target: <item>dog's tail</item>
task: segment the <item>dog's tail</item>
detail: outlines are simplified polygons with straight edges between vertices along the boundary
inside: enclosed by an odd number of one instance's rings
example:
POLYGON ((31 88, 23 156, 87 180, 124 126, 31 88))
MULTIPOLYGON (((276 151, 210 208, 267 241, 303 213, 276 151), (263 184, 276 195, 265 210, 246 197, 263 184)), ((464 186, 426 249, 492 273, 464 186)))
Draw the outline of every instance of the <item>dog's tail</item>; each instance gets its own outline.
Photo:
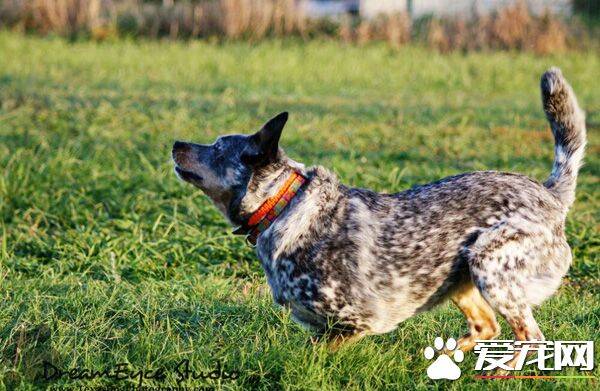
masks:
POLYGON ((556 194, 566 208, 570 207, 575 199, 575 191, 578 172, 582 164, 586 140, 585 116, 579 105, 571 87, 562 75, 560 69, 553 67, 543 74, 541 80, 541 88, 543 105, 546 116, 550 123, 555 140, 555 156, 551 175, 543 185, 551 191, 556 194))

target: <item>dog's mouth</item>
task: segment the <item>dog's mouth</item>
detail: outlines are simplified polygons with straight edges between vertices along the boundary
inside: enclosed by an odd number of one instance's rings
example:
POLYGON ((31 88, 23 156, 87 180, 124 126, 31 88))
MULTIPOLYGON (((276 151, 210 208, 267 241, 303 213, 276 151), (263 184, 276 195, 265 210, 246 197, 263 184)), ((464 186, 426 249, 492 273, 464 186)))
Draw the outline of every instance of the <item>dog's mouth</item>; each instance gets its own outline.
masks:
POLYGON ((178 176, 183 180, 188 182, 192 182, 199 183, 202 181, 202 177, 190 171, 185 170, 176 165, 175 170, 178 176))

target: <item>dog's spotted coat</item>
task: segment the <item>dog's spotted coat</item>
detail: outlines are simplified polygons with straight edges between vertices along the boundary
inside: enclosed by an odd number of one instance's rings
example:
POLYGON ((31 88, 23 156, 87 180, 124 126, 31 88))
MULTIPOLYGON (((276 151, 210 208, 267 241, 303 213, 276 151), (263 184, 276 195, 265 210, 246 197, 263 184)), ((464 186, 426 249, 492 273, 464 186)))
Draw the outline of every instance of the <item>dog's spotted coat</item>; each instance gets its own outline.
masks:
POLYGON ((220 137, 212 146, 177 142, 172 153, 179 176, 204 190, 235 227, 242 224, 269 196, 273 195, 295 169, 310 179, 305 188, 269 228, 258 237, 256 249, 276 302, 291 309, 292 316, 300 323, 329 336, 336 343, 367 334, 379 334, 393 330, 400 322, 451 297, 467 318, 470 332, 458 342, 462 350, 472 349, 475 339, 492 338, 500 332, 493 310, 505 318, 519 340, 544 339, 532 313, 532 307, 540 304, 556 291, 571 262, 571 252, 564 235, 565 216, 574 199, 576 181, 586 141, 584 116, 570 87, 557 68, 544 73, 541 82, 543 105, 556 141, 554 166, 549 178, 543 185, 523 175, 490 171, 465 173, 395 194, 386 194, 344 186, 333 173, 322 167, 307 168, 288 158, 278 146, 280 134, 287 119, 286 113, 277 116, 252 136, 237 135, 220 137))

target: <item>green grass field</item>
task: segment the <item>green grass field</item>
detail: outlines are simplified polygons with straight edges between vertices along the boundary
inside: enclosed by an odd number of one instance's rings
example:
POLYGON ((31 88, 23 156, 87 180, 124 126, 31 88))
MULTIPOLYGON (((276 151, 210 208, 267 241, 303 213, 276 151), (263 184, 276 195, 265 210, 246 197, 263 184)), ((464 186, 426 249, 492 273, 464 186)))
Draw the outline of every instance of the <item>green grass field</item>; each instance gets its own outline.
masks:
MULTIPOLYGON (((225 369, 240 372, 238 380, 191 380, 181 385, 239 389, 480 389, 592 389, 600 386, 600 370, 591 373, 597 379, 525 380, 475 380, 473 352, 460 366, 464 373, 457 382, 428 380, 423 350, 437 336, 458 337, 467 330, 461 314, 450 303, 409 320, 387 336, 370 337, 332 354, 322 344, 308 345, 309 334, 291 321, 288 314, 274 305, 256 256, 240 237, 232 235, 226 223, 203 195, 175 179, 169 153, 175 138, 207 142, 222 133, 254 131, 273 114, 287 109, 291 116, 281 142, 290 156, 305 163, 329 166, 349 185, 391 192, 469 170, 494 169, 522 172, 542 181, 550 172, 554 142, 541 109, 538 84, 541 73, 551 65, 560 65, 588 113, 589 143, 586 166, 581 171, 576 202, 567 220, 567 235, 576 259, 560 292, 535 312, 542 329, 549 340, 593 340, 600 344, 599 210, 600 206, 600 54, 584 53, 545 57, 514 53, 440 54, 410 46, 394 52, 383 45, 347 47, 331 42, 268 41, 257 45, 159 42, 71 43, 56 39, 28 38, 0 32, 0 389, 35 389, 53 386, 136 384, 137 380, 58 380, 45 382, 40 379, 43 360, 65 369, 75 367, 101 370, 124 362, 136 369, 171 368, 188 358, 196 371, 211 371, 219 361, 225 369)), ((174 372, 162 381, 144 381, 145 385, 177 385, 174 372)), ((513 336, 502 321, 504 340, 513 336)), ((579 375, 573 368, 560 375, 579 375)), ((543 374, 533 369, 520 374, 543 374)))

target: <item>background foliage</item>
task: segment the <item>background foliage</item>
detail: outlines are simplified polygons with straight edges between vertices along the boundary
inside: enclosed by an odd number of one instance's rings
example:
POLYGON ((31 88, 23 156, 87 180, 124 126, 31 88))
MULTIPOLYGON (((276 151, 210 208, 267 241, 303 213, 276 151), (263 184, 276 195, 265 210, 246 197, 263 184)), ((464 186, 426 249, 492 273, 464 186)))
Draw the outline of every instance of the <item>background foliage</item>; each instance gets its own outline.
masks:
POLYGON ((597 8, 591 0, 575 0, 573 16, 556 15, 547 10, 541 14, 531 12, 525 0, 513 2, 491 13, 481 14, 474 11, 466 14, 442 17, 431 15, 413 18, 406 13, 393 13, 370 19, 349 15, 316 19, 305 13, 301 3, 296 0, 171 0, 153 1, 131 0, 4 0, 0 5, 0 27, 45 35, 60 35, 75 39, 111 40, 120 37, 140 37, 180 39, 246 40, 254 41, 270 37, 298 37, 304 40, 319 38, 336 39, 348 43, 362 44, 372 41, 383 41, 395 48, 411 42, 431 47, 443 52, 455 50, 466 51, 495 49, 533 51, 537 53, 558 53, 570 48, 598 48, 600 35, 597 8))

